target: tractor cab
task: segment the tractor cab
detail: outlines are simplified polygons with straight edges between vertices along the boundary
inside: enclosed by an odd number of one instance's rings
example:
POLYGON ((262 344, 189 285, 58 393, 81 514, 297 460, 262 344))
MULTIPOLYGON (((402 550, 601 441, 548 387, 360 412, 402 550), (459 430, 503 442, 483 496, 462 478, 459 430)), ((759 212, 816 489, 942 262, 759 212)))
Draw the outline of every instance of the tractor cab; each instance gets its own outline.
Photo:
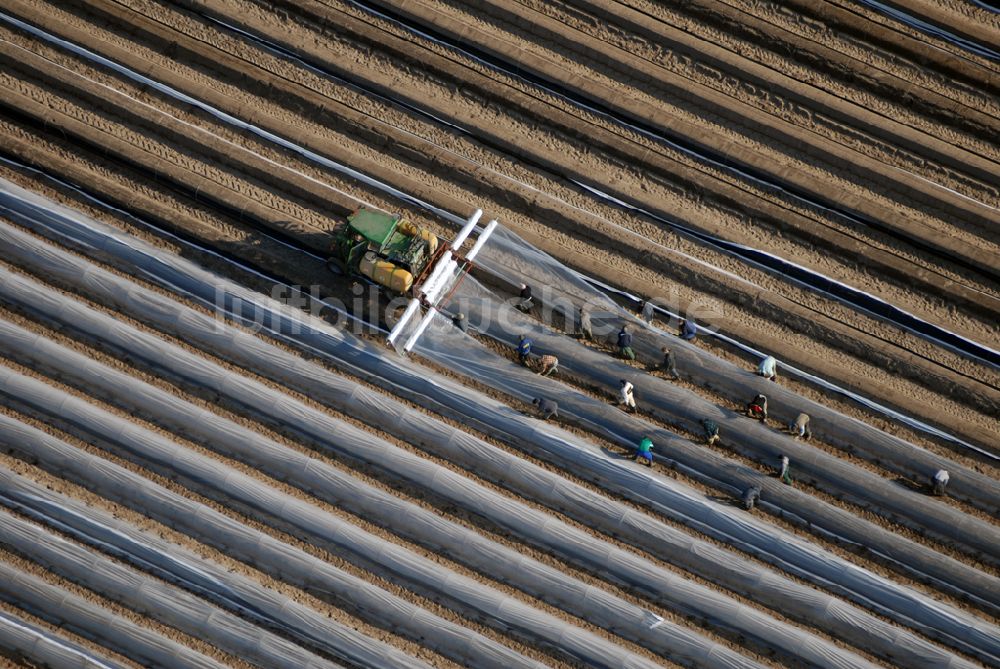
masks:
POLYGON ((415 279, 421 275, 433 259, 438 246, 437 237, 429 231, 419 228, 401 216, 362 208, 349 216, 345 225, 336 232, 333 247, 333 255, 326 264, 334 273, 360 275, 399 294, 409 294, 413 287, 415 279))
POLYGON ((498 225, 493 219, 478 235, 471 249, 463 256, 458 251, 473 232, 483 211, 476 209, 450 244, 439 247, 438 238, 428 230, 419 228, 401 216, 363 208, 353 212, 335 233, 331 255, 326 264, 336 274, 360 276, 410 299, 403 313, 393 326, 387 341, 403 353, 410 352, 437 312, 438 307, 447 301, 471 268, 475 258, 498 225), (427 310, 414 327, 409 325, 423 307, 427 310))

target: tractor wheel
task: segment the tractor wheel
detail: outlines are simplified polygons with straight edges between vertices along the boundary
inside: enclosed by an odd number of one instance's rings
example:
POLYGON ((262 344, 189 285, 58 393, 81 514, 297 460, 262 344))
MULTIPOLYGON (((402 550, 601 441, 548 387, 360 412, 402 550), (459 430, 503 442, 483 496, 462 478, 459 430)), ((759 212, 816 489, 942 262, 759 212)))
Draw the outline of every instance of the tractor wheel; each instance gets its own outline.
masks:
POLYGON ((326 262, 327 268, 334 274, 342 276, 347 274, 345 263, 340 258, 334 257, 330 257, 326 262))

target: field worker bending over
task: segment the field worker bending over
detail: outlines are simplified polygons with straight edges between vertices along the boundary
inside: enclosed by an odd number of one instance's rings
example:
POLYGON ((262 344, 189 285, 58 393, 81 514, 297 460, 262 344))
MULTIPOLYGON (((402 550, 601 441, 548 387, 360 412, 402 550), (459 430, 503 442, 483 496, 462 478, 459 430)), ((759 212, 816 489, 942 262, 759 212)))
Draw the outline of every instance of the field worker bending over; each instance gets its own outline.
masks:
POLYGON ((524 333, 519 336, 519 344, 517 350, 518 360, 527 367, 532 345, 532 340, 528 338, 524 333))
POLYGON ((592 329, 590 309, 589 305, 585 304, 579 310, 578 334, 581 339, 593 340, 593 333, 592 329))
POLYGON ((540 359, 540 368, 538 373, 542 376, 547 376, 558 371, 558 366, 559 362, 557 357, 553 355, 543 355, 540 359))
POLYGON ((811 436, 811 432, 809 428, 810 417, 804 413, 799 413, 794 422, 789 425, 790 431, 794 434, 796 439, 810 440, 811 436))
POLYGON ((709 419, 703 419, 701 422, 704 430, 704 434, 707 444, 711 446, 718 442, 720 438, 719 427, 715 422, 709 419))
POLYGON ((639 308, 640 307, 639 311, 641 320, 647 323, 651 323, 654 315, 654 304, 648 300, 640 302, 639 308))
POLYGON ((624 358, 630 360, 635 360, 635 353, 631 347, 632 341, 632 335, 627 331, 627 327, 623 325, 618 335, 617 342, 620 355, 624 358))
POLYGON ((459 330, 463 332, 467 332, 467 322, 463 313, 457 313, 453 319, 453 323, 459 330))
POLYGON ((672 350, 664 346, 661 350, 663 354, 663 359, 659 366, 659 368, 669 375, 672 379, 677 380, 680 378, 676 365, 676 355, 672 350))
POLYGON ((777 360, 772 356, 768 355, 759 363, 756 374, 775 382, 777 377, 776 372, 777 360))
POLYGON ((945 490, 950 478, 949 473, 945 470, 938 470, 932 478, 932 491, 934 495, 941 496, 945 494, 945 490))
POLYGON ((761 488, 757 486, 752 486, 745 490, 742 498, 742 502, 745 510, 750 511, 754 509, 760 498, 761 492, 761 488))
POLYGON ((680 323, 679 335, 682 340, 691 341, 695 339, 697 335, 697 326, 693 319, 682 319, 680 323))
POLYGON ((625 379, 620 379, 620 394, 619 403, 624 405, 626 411, 636 411, 636 405, 633 394, 634 388, 633 384, 625 379))
POLYGON ((517 306, 518 309, 525 313, 529 313, 533 305, 532 296, 532 288, 526 284, 522 283, 520 286, 520 294, 519 292, 520 301, 517 306))
POLYGON ((637 462, 644 462, 647 466, 651 467, 653 463, 653 457, 651 451, 653 443, 648 437, 644 437, 638 446, 634 457, 637 462))
POLYGON ((755 398, 748 403, 746 407, 746 412, 749 417, 765 422, 767 417, 767 400, 766 396, 762 394, 758 394, 755 398))
POLYGON ((551 417, 558 417, 558 406, 555 401, 545 398, 536 398, 531 401, 538 409, 542 416, 542 420, 547 420, 551 417))

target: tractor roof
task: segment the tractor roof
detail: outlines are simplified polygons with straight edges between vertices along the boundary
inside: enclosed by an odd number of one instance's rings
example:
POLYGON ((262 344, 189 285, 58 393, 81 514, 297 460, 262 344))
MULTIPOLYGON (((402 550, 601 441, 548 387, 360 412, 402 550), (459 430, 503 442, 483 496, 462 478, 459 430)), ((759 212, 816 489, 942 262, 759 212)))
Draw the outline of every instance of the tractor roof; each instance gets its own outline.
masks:
POLYGON ((362 208, 348 217, 350 227, 371 242, 377 244, 380 248, 385 245, 395 231, 399 218, 393 215, 362 208))

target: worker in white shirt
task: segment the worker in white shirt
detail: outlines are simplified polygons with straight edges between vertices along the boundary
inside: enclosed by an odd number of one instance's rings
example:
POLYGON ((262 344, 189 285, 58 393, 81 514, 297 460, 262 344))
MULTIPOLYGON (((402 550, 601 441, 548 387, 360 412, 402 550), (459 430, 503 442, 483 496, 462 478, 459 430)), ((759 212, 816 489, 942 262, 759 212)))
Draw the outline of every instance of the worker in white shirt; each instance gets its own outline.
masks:
POLYGON ((777 377, 776 372, 777 360, 772 356, 768 355, 759 363, 756 374, 775 382, 777 377))
POLYGON ((623 404, 626 411, 630 411, 634 412, 637 409, 633 394, 634 388, 633 384, 625 379, 620 379, 620 395, 619 404, 623 404))
POLYGON ((933 494, 940 496, 944 495, 946 487, 950 479, 949 474, 946 470, 938 470, 932 478, 932 488, 933 494))

